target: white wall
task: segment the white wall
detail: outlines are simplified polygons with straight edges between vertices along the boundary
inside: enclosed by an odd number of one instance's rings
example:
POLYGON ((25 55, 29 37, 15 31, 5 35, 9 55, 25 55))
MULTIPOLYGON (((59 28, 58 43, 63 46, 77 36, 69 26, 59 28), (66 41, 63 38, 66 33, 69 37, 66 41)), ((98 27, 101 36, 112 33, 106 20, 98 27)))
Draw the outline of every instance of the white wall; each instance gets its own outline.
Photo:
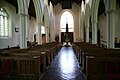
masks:
MULTIPOLYGON (((72 5, 72 9, 69 9, 69 11, 73 13, 74 21, 74 41, 76 41, 79 37, 79 33, 80 29, 79 31, 80 21, 81 7, 75 3, 72 5)), ((55 22, 55 29, 56 33, 55 31, 56 36, 58 33, 60 38, 60 19, 60 18, 62 14, 65 9, 62 9, 61 5, 60 4, 56 4, 58 5, 54 6, 55 22)), ((62 39, 58 39, 60 40, 62 39)))
POLYGON ((28 32, 29 32, 28 36, 28 40, 33 42, 34 40, 34 34, 38 33, 37 32, 37 26, 36 19, 33 17, 31 17, 31 20, 29 17, 28 29, 29 29, 28 32))
POLYGON ((9 15, 10 22, 9 27, 11 27, 10 31, 11 29, 11 37, 7 39, 0 39, 0 48, 7 48, 9 44, 9 47, 11 47, 19 45, 19 32, 16 33, 15 31, 15 27, 19 28, 19 17, 17 13, 16 15, 16 8, 10 4, 4 1, 1 3, 0 4, 0 5, 5 7, 5 10, 6 8, 9 15))
POLYGON ((119 39, 120 41, 120 9, 118 3, 117 6, 115 14, 115 37, 119 39))
MULTIPOLYGON (((11 27, 10 30, 11 30, 11 34, 10 38, 6 39, 0 39, 0 48, 7 48, 9 44, 9 48, 10 47, 18 46, 20 41, 20 32, 15 32, 15 27, 19 28, 19 16, 16 12, 16 8, 10 4, 6 2, 2 2, 2 4, 0 4, 0 5, 4 6, 7 11, 9 15, 10 20, 9 18, 10 22, 9 27, 11 27)), ((28 17, 28 39, 29 41, 33 41, 34 40, 33 35, 34 37, 34 34, 38 33, 36 32, 37 30, 36 19, 33 17, 32 16, 30 20, 30 17, 28 17)))
POLYGON ((101 14, 98 19, 98 29, 100 29, 101 40, 101 44, 105 44, 106 46, 106 43, 105 43, 107 40, 107 20, 106 22, 107 17, 103 14, 101 14))
POLYGON ((53 6, 51 2, 50 3, 49 8, 50 20, 50 29, 49 27, 50 31, 50 42, 54 42, 55 41, 55 37, 54 30, 55 32, 54 27, 54 12, 53 14, 54 10, 53 12, 53 6))

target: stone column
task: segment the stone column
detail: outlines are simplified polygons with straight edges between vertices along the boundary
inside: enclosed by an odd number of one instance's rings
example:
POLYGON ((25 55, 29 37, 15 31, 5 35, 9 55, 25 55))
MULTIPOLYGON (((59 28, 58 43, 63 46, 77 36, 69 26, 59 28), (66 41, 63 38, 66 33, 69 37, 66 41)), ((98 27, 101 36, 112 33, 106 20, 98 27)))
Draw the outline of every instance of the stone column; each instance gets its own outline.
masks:
POLYGON ((28 15, 26 14, 22 14, 21 12, 20 17, 20 48, 22 49, 27 48, 27 44, 28 34, 28 28, 27 24, 28 20, 27 22, 28 17, 27 19, 28 15))
POLYGON ((42 30, 41 32, 42 23, 38 23, 38 44, 41 45, 42 45, 42 30))
POLYGON ((84 41, 84 27, 83 22, 84 18, 83 17, 84 15, 82 13, 81 18, 81 23, 80 36, 82 41, 84 41))
POLYGON ((47 29, 45 29, 46 31, 46 43, 49 43, 49 27, 48 26, 44 27, 47 29))
POLYGON ((115 19, 114 13, 115 15, 115 2, 117 1, 113 0, 109 0, 108 3, 107 12, 106 10, 107 20, 107 48, 114 48, 115 46, 114 37, 115 35, 114 31, 115 33, 115 21, 114 17, 115 19))
POLYGON ((86 32, 86 42, 89 42, 89 27, 84 28, 87 30, 85 30, 86 32))
POLYGON ((115 22, 114 17, 114 12, 112 11, 113 12, 107 11, 107 48, 114 48, 114 26, 115 28, 114 20, 115 22))
POLYGON ((52 28, 50 31, 51 42, 55 42, 55 29, 52 28))
POLYGON ((97 21, 93 21, 95 22, 92 22, 92 44, 97 44, 97 21))

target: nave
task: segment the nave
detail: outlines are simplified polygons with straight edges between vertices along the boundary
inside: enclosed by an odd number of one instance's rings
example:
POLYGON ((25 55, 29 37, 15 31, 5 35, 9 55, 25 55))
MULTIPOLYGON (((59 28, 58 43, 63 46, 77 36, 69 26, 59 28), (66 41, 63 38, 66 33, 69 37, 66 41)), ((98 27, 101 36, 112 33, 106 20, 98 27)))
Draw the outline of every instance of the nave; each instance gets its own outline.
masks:
POLYGON ((41 76, 45 71, 46 69, 51 63, 54 59, 58 52, 61 48, 61 43, 45 43, 47 44, 39 45, 29 46, 29 48, 25 49, 21 49, 18 47, 12 47, 1 49, 0 50, 0 80, 39 80, 41 76))
POLYGON ((75 42, 71 44, 73 45, 71 46, 62 46, 61 43, 49 43, 41 45, 33 46, 35 47, 32 46, 27 49, 11 48, 4 49, 0 49, 0 80, 120 80, 120 49, 107 49, 106 46, 102 45, 98 45, 89 43, 81 42, 75 42))
POLYGON ((80 67, 75 54, 72 47, 62 47, 60 51, 53 62, 52 62, 50 66, 43 75, 40 80, 84 80, 85 78, 84 74, 82 72, 81 67, 80 67))

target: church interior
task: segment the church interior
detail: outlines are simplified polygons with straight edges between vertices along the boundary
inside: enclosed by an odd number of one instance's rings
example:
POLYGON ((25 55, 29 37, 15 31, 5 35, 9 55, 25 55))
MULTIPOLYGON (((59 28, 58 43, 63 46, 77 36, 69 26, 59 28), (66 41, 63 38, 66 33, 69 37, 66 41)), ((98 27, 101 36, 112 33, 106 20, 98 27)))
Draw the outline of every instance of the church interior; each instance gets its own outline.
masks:
POLYGON ((120 22, 120 0, 0 0, 0 80, 120 80, 120 26, 119 28, 120 22))

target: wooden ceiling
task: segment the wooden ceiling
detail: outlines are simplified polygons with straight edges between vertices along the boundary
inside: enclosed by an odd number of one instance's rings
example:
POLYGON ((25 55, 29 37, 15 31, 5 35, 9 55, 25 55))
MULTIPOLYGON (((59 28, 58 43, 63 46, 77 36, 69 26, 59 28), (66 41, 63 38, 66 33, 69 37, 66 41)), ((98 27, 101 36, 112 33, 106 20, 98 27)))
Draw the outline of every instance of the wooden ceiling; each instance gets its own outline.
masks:
MULTIPOLYGON (((28 14, 31 16, 36 17, 34 3, 33 5, 33 0, 30 0, 30 2, 28 10, 28 14)), ((49 3, 51 1, 53 5, 57 5, 57 4, 62 2, 63 1, 70 1, 74 2, 79 5, 81 4, 82 0, 48 0, 49 3)), ((104 0, 100 0, 98 12, 98 16, 99 15, 105 12, 105 7, 103 1, 104 0)), ((17 0, 4 0, 6 1, 12 5, 16 7, 16 13, 18 13, 18 5, 17 0)), ((120 0, 117 0, 117 3, 120 3, 120 0)), ((86 0, 84 0, 84 1, 85 1, 86 0)))
POLYGON ((17 0, 4 0, 7 2, 16 7, 16 13, 18 13, 18 7, 17 0))
POLYGON ((63 1, 70 1, 74 2, 78 4, 81 4, 82 0, 48 0, 48 2, 50 2, 54 5, 55 5, 63 1))
POLYGON ((115 1, 119 4, 119 8, 120 6, 120 0, 115 1))
MULTIPOLYGON (((33 0, 30 0, 30 2, 28 10, 28 14, 31 16, 35 17, 36 19, 35 8, 33 2, 33 0)), ((18 5, 17 0, 4 0, 6 1, 12 5, 16 7, 16 13, 18 13, 18 5)))
MULTIPOLYGON (((34 3, 33 5, 33 0, 30 0, 30 2, 28 10, 28 14, 31 16, 36 17, 34 3)), ((63 1, 70 1, 74 2, 78 4, 81 4, 82 0, 48 0, 49 3, 51 1, 53 5, 55 5, 62 2, 63 1)), ((17 0, 4 0, 7 2, 16 7, 16 13, 18 13, 18 5, 17 0)))
POLYGON ((98 11, 98 16, 104 13, 105 13, 105 8, 104 1, 102 0, 100 0, 98 11))

